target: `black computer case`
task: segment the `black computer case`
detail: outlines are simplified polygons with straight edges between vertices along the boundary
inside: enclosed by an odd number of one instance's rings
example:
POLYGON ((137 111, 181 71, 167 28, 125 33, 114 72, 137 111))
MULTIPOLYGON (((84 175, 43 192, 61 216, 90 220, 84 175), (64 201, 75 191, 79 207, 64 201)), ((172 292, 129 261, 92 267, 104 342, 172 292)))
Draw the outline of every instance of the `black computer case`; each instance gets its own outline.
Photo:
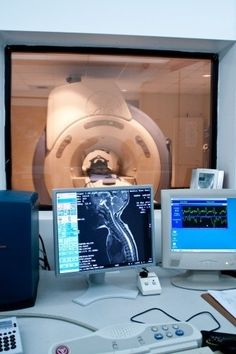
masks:
POLYGON ((33 306, 36 300, 39 277, 39 243, 38 194, 34 192, 17 191, 9 190, 1 190, 0 193, 0 311, 19 309, 33 306))

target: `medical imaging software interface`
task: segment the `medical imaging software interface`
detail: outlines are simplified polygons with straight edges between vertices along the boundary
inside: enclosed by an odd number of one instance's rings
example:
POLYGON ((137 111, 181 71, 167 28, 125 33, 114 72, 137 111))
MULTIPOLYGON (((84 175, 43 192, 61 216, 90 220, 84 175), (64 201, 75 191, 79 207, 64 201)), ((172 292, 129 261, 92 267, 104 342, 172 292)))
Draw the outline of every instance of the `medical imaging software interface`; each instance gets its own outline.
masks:
POLYGON ((125 188, 117 189, 108 188, 104 189, 88 189, 65 192, 66 191, 58 192, 56 196, 57 238, 58 266, 60 274, 77 272, 82 271, 92 271, 125 266, 133 266, 143 264, 148 264, 153 262, 152 230, 151 199, 151 194, 149 188, 125 188))
POLYGON ((173 198, 171 202, 171 221, 172 225, 171 236, 171 249, 173 252, 184 251, 199 251, 216 252, 227 251, 231 252, 236 249, 236 198, 190 198, 173 198))

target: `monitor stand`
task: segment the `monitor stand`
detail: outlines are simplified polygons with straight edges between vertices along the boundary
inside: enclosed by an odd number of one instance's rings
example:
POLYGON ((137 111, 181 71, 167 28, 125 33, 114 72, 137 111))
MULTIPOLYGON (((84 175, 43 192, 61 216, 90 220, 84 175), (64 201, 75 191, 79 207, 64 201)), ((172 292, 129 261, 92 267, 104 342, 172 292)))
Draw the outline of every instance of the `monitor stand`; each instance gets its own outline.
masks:
POLYGON ((236 279, 231 276, 222 274, 220 271, 190 270, 184 273, 174 277, 171 280, 171 282, 174 286, 190 290, 203 290, 201 291, 210 290, 221 290, 232 289, 236 288, 236 279))
POLYGON ((85 306, 90 304, 96 301, 109 298, 120 298, 135 299, 138 294, 138 290, 136 290, 121 288, 117 286, 106 283, 105 278, 105 273, 99 273, 97 274, 90 274, 88 281, 88 289, 83 294, 72 301, 76 303, 85 306))

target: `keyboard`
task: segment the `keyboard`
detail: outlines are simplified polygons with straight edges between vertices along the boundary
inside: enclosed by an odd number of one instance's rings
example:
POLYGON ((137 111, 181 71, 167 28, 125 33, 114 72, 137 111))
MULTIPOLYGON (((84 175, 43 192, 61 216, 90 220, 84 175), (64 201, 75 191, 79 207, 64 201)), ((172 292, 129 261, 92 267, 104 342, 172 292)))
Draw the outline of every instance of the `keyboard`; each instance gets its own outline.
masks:
MULTIPOLYGON (((49 350, 48 354, 56 354, 60 353, 67 354, 137 354, 153 354, 158 353, 158 354, 179 352, 189 350, 196 348, 202 349, 204 348, 200 348, 202 341, 202 337, 201 332, 194 327, 190 323, 182 322, 173 322, 169 323, 147 324, 130 323, 113 325, 99 330, 88 335, 70 340, 66 340, 55 344, 49 350)), ((203 351, 198 353, 204 354, 203 351)))

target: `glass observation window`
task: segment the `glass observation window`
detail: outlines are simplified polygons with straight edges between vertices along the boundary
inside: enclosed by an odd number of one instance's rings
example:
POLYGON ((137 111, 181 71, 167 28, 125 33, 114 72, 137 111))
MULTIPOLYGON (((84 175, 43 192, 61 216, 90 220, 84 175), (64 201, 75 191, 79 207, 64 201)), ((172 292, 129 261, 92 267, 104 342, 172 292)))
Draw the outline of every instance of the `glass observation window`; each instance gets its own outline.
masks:
POLYGON ((215 55, 137 50, 123 50, 80 48, 76 49, 47 47, 45 48, 13 46, 6 49, 6 164, 8 188, 23 190, 35 190, 39 193, 41 206, 51 206, 51 191, 55 188, 132 184, 152 184, 156 201, 159 202, 161 188, 189 188, 192 169, 199 168, 214 168, 215 160, 216 113, 217 59, 215 55))

